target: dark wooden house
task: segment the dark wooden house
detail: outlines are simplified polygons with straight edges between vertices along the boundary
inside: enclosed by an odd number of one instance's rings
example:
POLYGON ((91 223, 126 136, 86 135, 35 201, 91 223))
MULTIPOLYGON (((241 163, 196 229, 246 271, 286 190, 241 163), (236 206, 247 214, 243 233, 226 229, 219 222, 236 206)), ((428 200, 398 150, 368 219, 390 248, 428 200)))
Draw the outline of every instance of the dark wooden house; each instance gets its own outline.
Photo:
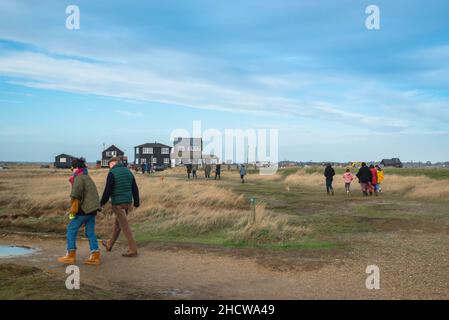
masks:
POLYGON ((403 166, 403 165, 399 158, 393 158, 391 159, 384 159, 381 161, 381 165, 383 165, 385 167, 391 167, 402 168, 403 166))
POLYGON ((73 161, 74 159, 78 158, 67 154, 61 154, 56 156, 55 157, 54 167, 56 168, 65 169, 67 169, 71 168, 72 159, 73 161))
POLYGON ((124 153, 124 152, 114 145, 111 145, 111 146, 104 150, 102 153, 101 167, 108 167, 108 162, 111 158, 116 157, 117 157, 121 158, 123 163, 126 165, 128 164, 127 158, 124 153))
POLYGON ((135 165, 141 166, 148 163, 154 165, 154 170, 162 170, 166 168, 171 167, 171 147, 160 143, 154 142, 156 143, 148 143, 137 146, 134 148, 135 154, 135 165))

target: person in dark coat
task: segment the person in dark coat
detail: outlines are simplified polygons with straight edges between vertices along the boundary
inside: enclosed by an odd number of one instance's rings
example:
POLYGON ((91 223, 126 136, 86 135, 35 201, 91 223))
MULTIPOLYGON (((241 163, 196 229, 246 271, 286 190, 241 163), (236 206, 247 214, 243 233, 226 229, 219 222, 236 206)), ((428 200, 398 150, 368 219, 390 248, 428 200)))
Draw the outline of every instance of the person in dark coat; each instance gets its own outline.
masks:
POLYGON ((328 163, 324 171, 324 175, 326 179, 326 190, 328 195, 330 194, 334 195, 334 190, 332 185, 333 181, 333 177, 335 176, 335 171, 330 163, 328 163))
POLYGON ((366 164, 367 163, 363 162, 361 167, 356 175, 359 180, 359 182, 361 186, 362 192, 364 196, 368 196, 368 191, 370 190, 370 186, 372 179, 372 173, 370 169, 366 164))
POLYGON ((190 176, 192 172, 192 164, 188 164, 187 163, 186 168, 188 179, 190 179, 190 176))
POLYGON ((217 180, 217 176, 220 181, 221 179, 221 164, 216 164, 215 171, 215 175, 214 179, 217 180))

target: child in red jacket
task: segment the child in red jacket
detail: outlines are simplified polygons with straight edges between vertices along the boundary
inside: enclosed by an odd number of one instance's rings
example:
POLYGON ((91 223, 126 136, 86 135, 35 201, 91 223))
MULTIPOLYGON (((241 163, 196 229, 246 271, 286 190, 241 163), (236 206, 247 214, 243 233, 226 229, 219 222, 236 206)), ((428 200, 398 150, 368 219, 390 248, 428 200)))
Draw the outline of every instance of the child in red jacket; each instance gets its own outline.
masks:
POLYGON ((370 170, 372 174, 372 179, 371 184, 369 188, 369 194, 372 195, 373 193, 374 192, 377 197, 377 171, 374 165, 370 165, 370 170))

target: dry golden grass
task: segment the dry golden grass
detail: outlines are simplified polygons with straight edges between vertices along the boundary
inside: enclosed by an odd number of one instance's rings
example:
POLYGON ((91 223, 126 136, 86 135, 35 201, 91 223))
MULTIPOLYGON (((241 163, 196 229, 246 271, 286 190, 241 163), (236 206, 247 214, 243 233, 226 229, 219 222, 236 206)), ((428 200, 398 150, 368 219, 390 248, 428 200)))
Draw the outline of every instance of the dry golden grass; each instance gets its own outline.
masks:
MULTIPOLYGON (((408 176, 390 175, 386 174, 384 182, 382 184, 382 190, 385 192, 390 192, 400 194, 400 195, 410 199, 449 199, 449 181, 445 180, 437 180, 424 176, 408 176)), ((284 181, 285 187, 299 187, 315 189, 318 188, 325 189, 325 179, 323 175, 318 173, 309 174, 302 170, 298 170, 295 174, 289 175, 284 181)), ((344 190, 344 183, 341 175, 335 175, 333 185, 335 190, 339 192, 344 190)), ((353 173, 355 178, 352 184, 352 191, 359 190, 359 184, 354 171, 353 173)))
MULTIPOLYGON (((141 230, 154 233, 175 232, 187 232, 193 234, 206 234, 210 232, 226 232, 229 239, 261 242, 266 241, 284 241, 288 239, 298 239, 308 231, 303 227, 290 225, 287 216, 276 215, 266 209, 264 205, 257 207, 257 217, 254 223, 250 223, 252 210, 249 203, 244 197, 226 188, 218 181, 195 180, 191 181, 180 179, 178 175, 186 173, 182 168, 161 172, 154 176, 135 174, 141 195, 141 206, 129 215, 130 222, 141 230)), ((40 231, 51 231, 64 232, 68 220, 64 216, 69 204, 70 185, 68 181, 70 172, 66 170, 20 168, 1 172, 0 189, 0 208, 5 208, 8 214, 0 219, 2 226, 31 227, 40 231)), ((107 206, 103 214, 99 215, 97 221, 97 233, 101 235, 109 234, 114 220, 110 206, 107 206)), ((100 195, 104 187, 107 170, 90 170, 90 175, 96 184, 100 195)), ((281 176, 269 177, 261 177, 252 174, 250 179, 281 179, 281 176)), ((237 179, 237 174, 233 172, 232 177, 237 179)))

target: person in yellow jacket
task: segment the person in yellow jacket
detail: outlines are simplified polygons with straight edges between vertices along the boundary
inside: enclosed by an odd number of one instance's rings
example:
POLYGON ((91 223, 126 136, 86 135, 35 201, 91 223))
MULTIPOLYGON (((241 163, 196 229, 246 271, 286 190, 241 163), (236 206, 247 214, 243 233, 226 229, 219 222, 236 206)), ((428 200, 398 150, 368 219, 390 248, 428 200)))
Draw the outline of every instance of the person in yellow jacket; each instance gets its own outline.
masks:
POLYGON ((377 172, 377 179, 376 192, 378 193, 382 192, 381 184, 383 183, 384 179, 384 172, 382 168, 378 165, 376 166, 377 172))

